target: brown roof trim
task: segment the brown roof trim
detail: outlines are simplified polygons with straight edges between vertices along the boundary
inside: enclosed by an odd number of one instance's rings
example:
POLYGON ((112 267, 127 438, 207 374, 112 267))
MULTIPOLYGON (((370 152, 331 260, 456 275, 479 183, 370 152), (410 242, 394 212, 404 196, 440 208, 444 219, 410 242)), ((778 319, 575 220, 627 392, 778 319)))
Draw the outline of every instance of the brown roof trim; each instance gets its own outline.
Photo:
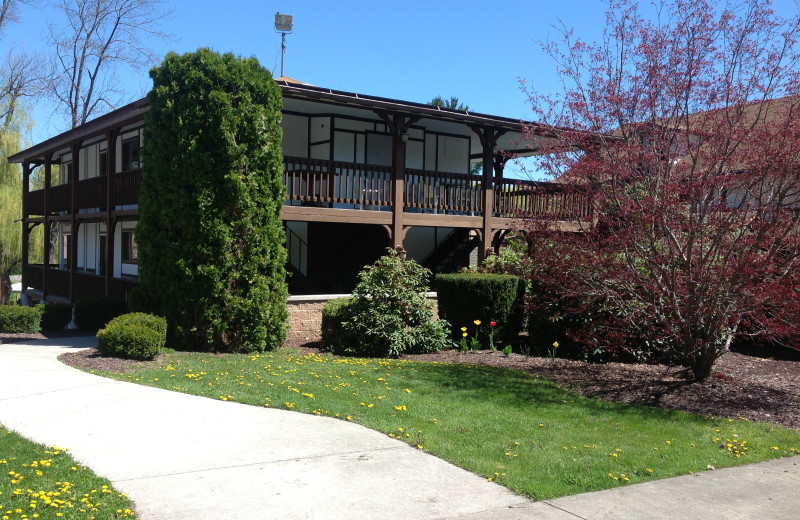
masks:
POLYGON ((521 120, 466 111, 453 110, 421 103, 412 102, 336 90, 281 80, 277 82, 281 87, 285 96, 291 98, 309 99, 330 102, 331 104, 356 106, 369 109, 379 109, 400 112, 442 120, 443 119, 476 124, 487 124, 492 126, 516 130, 520 130, 523 123, 536 125, 536 123, 525 122, 521 120))
POLYGON ((121 127, 141 119, 144 114, 149 111, 150 106, 147 100, 143 98, 90 121, 73 129, 66 131, 7 158, 9 163, 21 163, 26 161, 37 162, 44 162, 44 155, 65 147, 76 141, 84 141, 104 134, 109 127, 121 127))
MULTIPOLYGON (((419 117, 458 122, 476 125, 484 125, 512 131, 521 131, 524 124, 535 129, 535 133, 544 136, 557 136, 560 129, 521 120, 466 111, 460 111, 433 106, 427 104, 359 94, 318 87, 287 78, 278 78, 277 82, 281 89, 283 97, 314 100, 332 104, 398 112, 419 117)), ((104 134, 109 127, 124 126, 142 118, 149 110, 149 104, 146 98, 142 98, 114 111, 99 117, 78 127, 55 136, 9 157, 8 161, 12 163, 30 162, 43 162, 46 154, 67 146, 76 141, 84 141, 104 134)))

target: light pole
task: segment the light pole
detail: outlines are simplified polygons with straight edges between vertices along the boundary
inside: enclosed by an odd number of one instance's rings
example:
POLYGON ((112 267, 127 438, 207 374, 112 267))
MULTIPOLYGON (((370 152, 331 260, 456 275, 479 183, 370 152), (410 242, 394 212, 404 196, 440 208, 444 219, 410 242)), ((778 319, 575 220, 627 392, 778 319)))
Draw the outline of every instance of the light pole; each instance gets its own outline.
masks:
POLYGON ((276 32, 280 32, 282 36, 281 51, 281 77, 284 77, 284 57, 286 52, 285 39, 286 34, 291 34, 293 27, 293 15, 282 15, 278 12, 275 16, 275 26, 276 32))

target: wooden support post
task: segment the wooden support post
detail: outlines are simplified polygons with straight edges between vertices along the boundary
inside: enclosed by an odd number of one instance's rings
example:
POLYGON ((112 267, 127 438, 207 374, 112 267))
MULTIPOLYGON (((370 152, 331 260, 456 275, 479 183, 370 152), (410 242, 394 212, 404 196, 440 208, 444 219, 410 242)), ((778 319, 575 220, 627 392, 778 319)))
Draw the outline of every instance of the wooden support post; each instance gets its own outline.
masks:
POLYGON ((471 126, 480 140, 482 147, 482 195, 483 217, 481 232, 481 243, 478 253, 478 261, 481 262, 491 253, 494 221, 494 210, 493 206, 494 198, 494 171, 495 163, 494 158, 497 139, 504 134, 506 130, 495 130, 489 127, 471 126))
POLYGON ((21 291, 22 295, 28 286, 26 273, 29 260, 29 240, 30 230, 28 226, 28 195, 30 191, 30 181, 29 177, 31 172, 30 164, 29 160, 22 163, 23 173, 23 182, 22 211, 21 218, 22 222, 21 251, 22 270, 21 291))
POLYGON ((51 183, 52 167, 52 154, 49 153, 45 155, 44 170, 45 179, 44 180, 43 205, 44 222, 43 229, 43 247, 42 286, 42 293, 43 303, 46 302, 48 270, 50 261, 51 249, 51 223, 49 220, 49 211, 48 202, 51 183))
POLYGON ((72 156, 70 178, 71 200, 70 208, 71 224, 70 236, 71 250, 69 270, 69 300, 72 305, 75 301, 75 276, 77 267, 78 234, 77 205, 77 184, 79 177, 80 160, 79 162, 80 142, 73 142, 71 146, 71 154, 72 156))
POLYGON ((106 209, 106 250, 100 253, 105 255, 104 294, 109 297, 111 280, 113 274, 114 230, 116 223, 114 216, 115 210, 115 203, 113 195, 114 191, 113 189, 116 178, 115 174, 116 164, 116 139, 119 133, 119 129, 115 128, 106 132, 107 145, 106 156, 106 195, 105 199, 106 209))
POLYGON ((393 139, 392 182, 392 192, 391 196, 392 212, 392 248, 403 248, 404 235, 403 230, 404 202, 404 192, 406 144, 403 139, 403 135, 405 129, 403 124, 405 117, 395 113, 393 120, 394 124, 393 139))
POLYGON ((406 171, 405 161, 406 153, 406 142, 408 138, 407 130, 421 118, 417 117, 407 117, 398 113, 390 114, 377 110, 375 111, 386 124, 392 135, 392 186, 391 195, 392 221, 389 246, 395 250, 398 246, 402 248, 406 230, 403 224, 404 208, 405 175, 406 171))

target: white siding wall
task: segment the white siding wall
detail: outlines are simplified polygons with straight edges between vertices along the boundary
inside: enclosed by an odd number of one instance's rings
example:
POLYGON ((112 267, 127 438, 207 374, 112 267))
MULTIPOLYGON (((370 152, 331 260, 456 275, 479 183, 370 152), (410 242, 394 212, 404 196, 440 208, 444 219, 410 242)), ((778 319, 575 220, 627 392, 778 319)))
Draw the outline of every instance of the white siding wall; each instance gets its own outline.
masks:
POLYGON ((282 146, 284 155, 298 157, 307 157, 308 153, 308 118, 294 115, 284 115, 282 120, 283 136, 282 146))

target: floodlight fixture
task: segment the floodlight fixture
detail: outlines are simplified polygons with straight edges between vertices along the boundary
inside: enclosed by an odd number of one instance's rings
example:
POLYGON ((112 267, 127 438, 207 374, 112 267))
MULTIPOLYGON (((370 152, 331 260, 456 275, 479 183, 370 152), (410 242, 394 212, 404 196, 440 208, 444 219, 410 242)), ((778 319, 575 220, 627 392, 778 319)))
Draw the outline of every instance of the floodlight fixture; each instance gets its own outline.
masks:
POLYGON ((291 33, 293 26, 293 15, 283 15, 278 12, 275 16, 275 28, 277 32, 286 33, 291 33))
POLYGON ((286 52, 285 39, 286 34, 292 32, 293 26, 293 15, 283 15, 277 12, 275 16, 275 27, 276 31, 281 33, 282 37, 281 50, 281 77, 284 77, 284 57, 286 52))

